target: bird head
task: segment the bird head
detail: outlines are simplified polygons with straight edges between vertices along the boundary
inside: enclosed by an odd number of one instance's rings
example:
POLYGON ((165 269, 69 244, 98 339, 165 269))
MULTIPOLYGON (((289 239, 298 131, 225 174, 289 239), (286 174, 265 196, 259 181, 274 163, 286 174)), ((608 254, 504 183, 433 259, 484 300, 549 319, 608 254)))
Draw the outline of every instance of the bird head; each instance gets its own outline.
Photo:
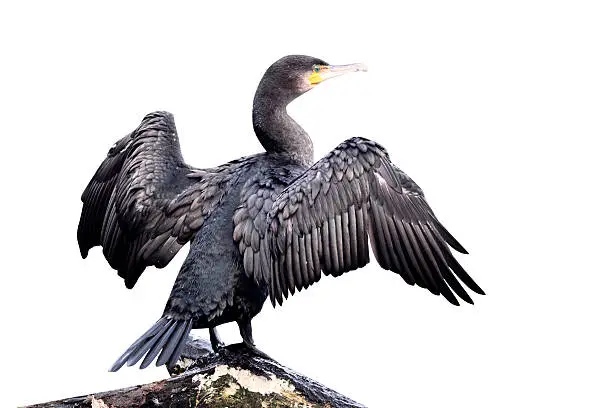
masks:
POLYGON ((336 77, 350 72, 367 71, 367 67, 361 63, 342 65, 331 65, 320 59, 313 57, 302 55, 291 55, 281 58, 270 66, 262 79, 262 83, 266 83, 270 89, 272 87, 289 101, 308 91, 324 81, 330 78, 336 77))

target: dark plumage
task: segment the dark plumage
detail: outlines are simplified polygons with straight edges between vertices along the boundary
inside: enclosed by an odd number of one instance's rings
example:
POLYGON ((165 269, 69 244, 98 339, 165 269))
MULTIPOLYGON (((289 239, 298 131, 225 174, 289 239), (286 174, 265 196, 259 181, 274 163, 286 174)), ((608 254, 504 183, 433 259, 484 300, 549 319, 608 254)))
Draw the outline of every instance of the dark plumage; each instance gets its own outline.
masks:
POLYGON ((131 289, 147 266, 165 267, 186 242, 191 242, 189 253, 178 275, 162 317, 119 358, 111 370, 142 361, 141 368, 147 367, 157 356, 157 365, 175 365, 191 328, 209 328, 213 346, 217 349, 222 346, 214 327, 232 321, 237 322, 245 345, 256 351, 251 332, 251 319, 259 313, 269 293, 273 305, 318 281, 322 274, 337 276, 369 263, 369 238, 376 259, 383 268, 396 272, 410 285, 418 285, 458 306, 456 295, 470 304, 471 299, 461 282, 476 293, 485 294, 452 256, 449 246, 460 252, 467 252, 440 223, 427 203, 420 188, 405 174, 392 164, 385 149, 373 141, 362 138, 348 139, 312 167, 313 149, 309 136, 286 112, 287 104, 325 79, 350 71, 363 70, 362 65, 330 66, 321 60, 305 56, 288 56, 277 61, 265 72, 255 96, 253 107, 253 127, 266 152, 242 158, 211 169, 194 169, 183 162, 172 114, 157 111, 146 116, 139 127, 112 147, 82 195, 83 208, 78 229, 78 240, 82 256, 86 257, 90 248, 100 244, 111 267, 117 271, 131 289))

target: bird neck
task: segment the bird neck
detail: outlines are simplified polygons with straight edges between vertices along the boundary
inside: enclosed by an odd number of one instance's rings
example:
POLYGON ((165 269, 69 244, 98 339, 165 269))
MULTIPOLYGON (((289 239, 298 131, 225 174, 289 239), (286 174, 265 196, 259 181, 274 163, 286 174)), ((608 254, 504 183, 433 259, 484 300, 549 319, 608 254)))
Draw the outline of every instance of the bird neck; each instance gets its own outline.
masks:
POLYGON ((268 152, 280 154, 307 166, 311 165, 313 161, 313 144, 307 133, 287 112, 286 107, 294 98, 284 97, 281 92, 267 91, 260 86, 254 97, 252 119, 255 132, 261 144, 268 152))

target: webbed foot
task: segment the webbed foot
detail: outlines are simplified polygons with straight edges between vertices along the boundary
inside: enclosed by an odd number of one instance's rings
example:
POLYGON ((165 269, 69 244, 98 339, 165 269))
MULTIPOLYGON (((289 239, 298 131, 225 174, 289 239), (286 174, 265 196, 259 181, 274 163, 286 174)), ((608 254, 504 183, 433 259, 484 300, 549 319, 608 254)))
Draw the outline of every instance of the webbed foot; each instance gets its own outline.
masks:
POLYGON ((274 360, 270 356, 265 353, 257 348, 254 344, 250 344, 246 342, 239 342, 241 343, 230 344, 224 347, 221 352, 233 353, 264 358, 270 360, 274 360))
POLYGON ((248 351, 249 352, 259 357, 265 358, 266 359, 273 360, 271 357, 256 347, 255 344, 251 344, 244 342, 242 343, 241 343, 248 351))

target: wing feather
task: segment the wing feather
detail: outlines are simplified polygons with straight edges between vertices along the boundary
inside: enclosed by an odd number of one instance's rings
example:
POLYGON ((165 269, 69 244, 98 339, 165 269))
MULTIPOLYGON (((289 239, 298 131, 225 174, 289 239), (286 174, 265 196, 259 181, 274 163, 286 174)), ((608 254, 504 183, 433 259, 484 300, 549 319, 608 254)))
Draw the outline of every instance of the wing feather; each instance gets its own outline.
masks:
POLYGON ((83 206, 77 234, 78 241, 82 256, 86 257, 89 249, 98 245, 102 245, 104 255, 112 268, 116 269, 129 289, 133 286, 147 266, 154 265, 161 268, 167 265, 185 243, 191 239, 222 200, 229 186, 236 178, 236 174, 251 163, 248 159, 236 161, 213 169, 199 170, 187 166, 182 158, 173 116, 166 112, 154 112, 146 116, 136 130, 116 143, 98 169, 82 195, 83 206))
POLYGON ((261 277, 270 287, 272 302, 281 304, 288 294, 309 286, 320 279, 320 272, 337 276, 363 266, 369 262, 369 237, 374 255, 381 267, 398 273, 407 283, 425 288, 435 295, 442 295, 452 304, 459 304, 455 295, 469 303, 474 303, 460 282, 478 294, 485 294, 460 265, 450 251, 450 247, 460 252, 467 253, 463 247, 441 224, 425 200, 421 189, 404 173, 391 162, 386 151, 377 143, 361 138, 354 138, 346 141, 293 181, 277 195, 267 213, 265 237, 260 232, 258 236, 264 240, 262 257, 261 277))

